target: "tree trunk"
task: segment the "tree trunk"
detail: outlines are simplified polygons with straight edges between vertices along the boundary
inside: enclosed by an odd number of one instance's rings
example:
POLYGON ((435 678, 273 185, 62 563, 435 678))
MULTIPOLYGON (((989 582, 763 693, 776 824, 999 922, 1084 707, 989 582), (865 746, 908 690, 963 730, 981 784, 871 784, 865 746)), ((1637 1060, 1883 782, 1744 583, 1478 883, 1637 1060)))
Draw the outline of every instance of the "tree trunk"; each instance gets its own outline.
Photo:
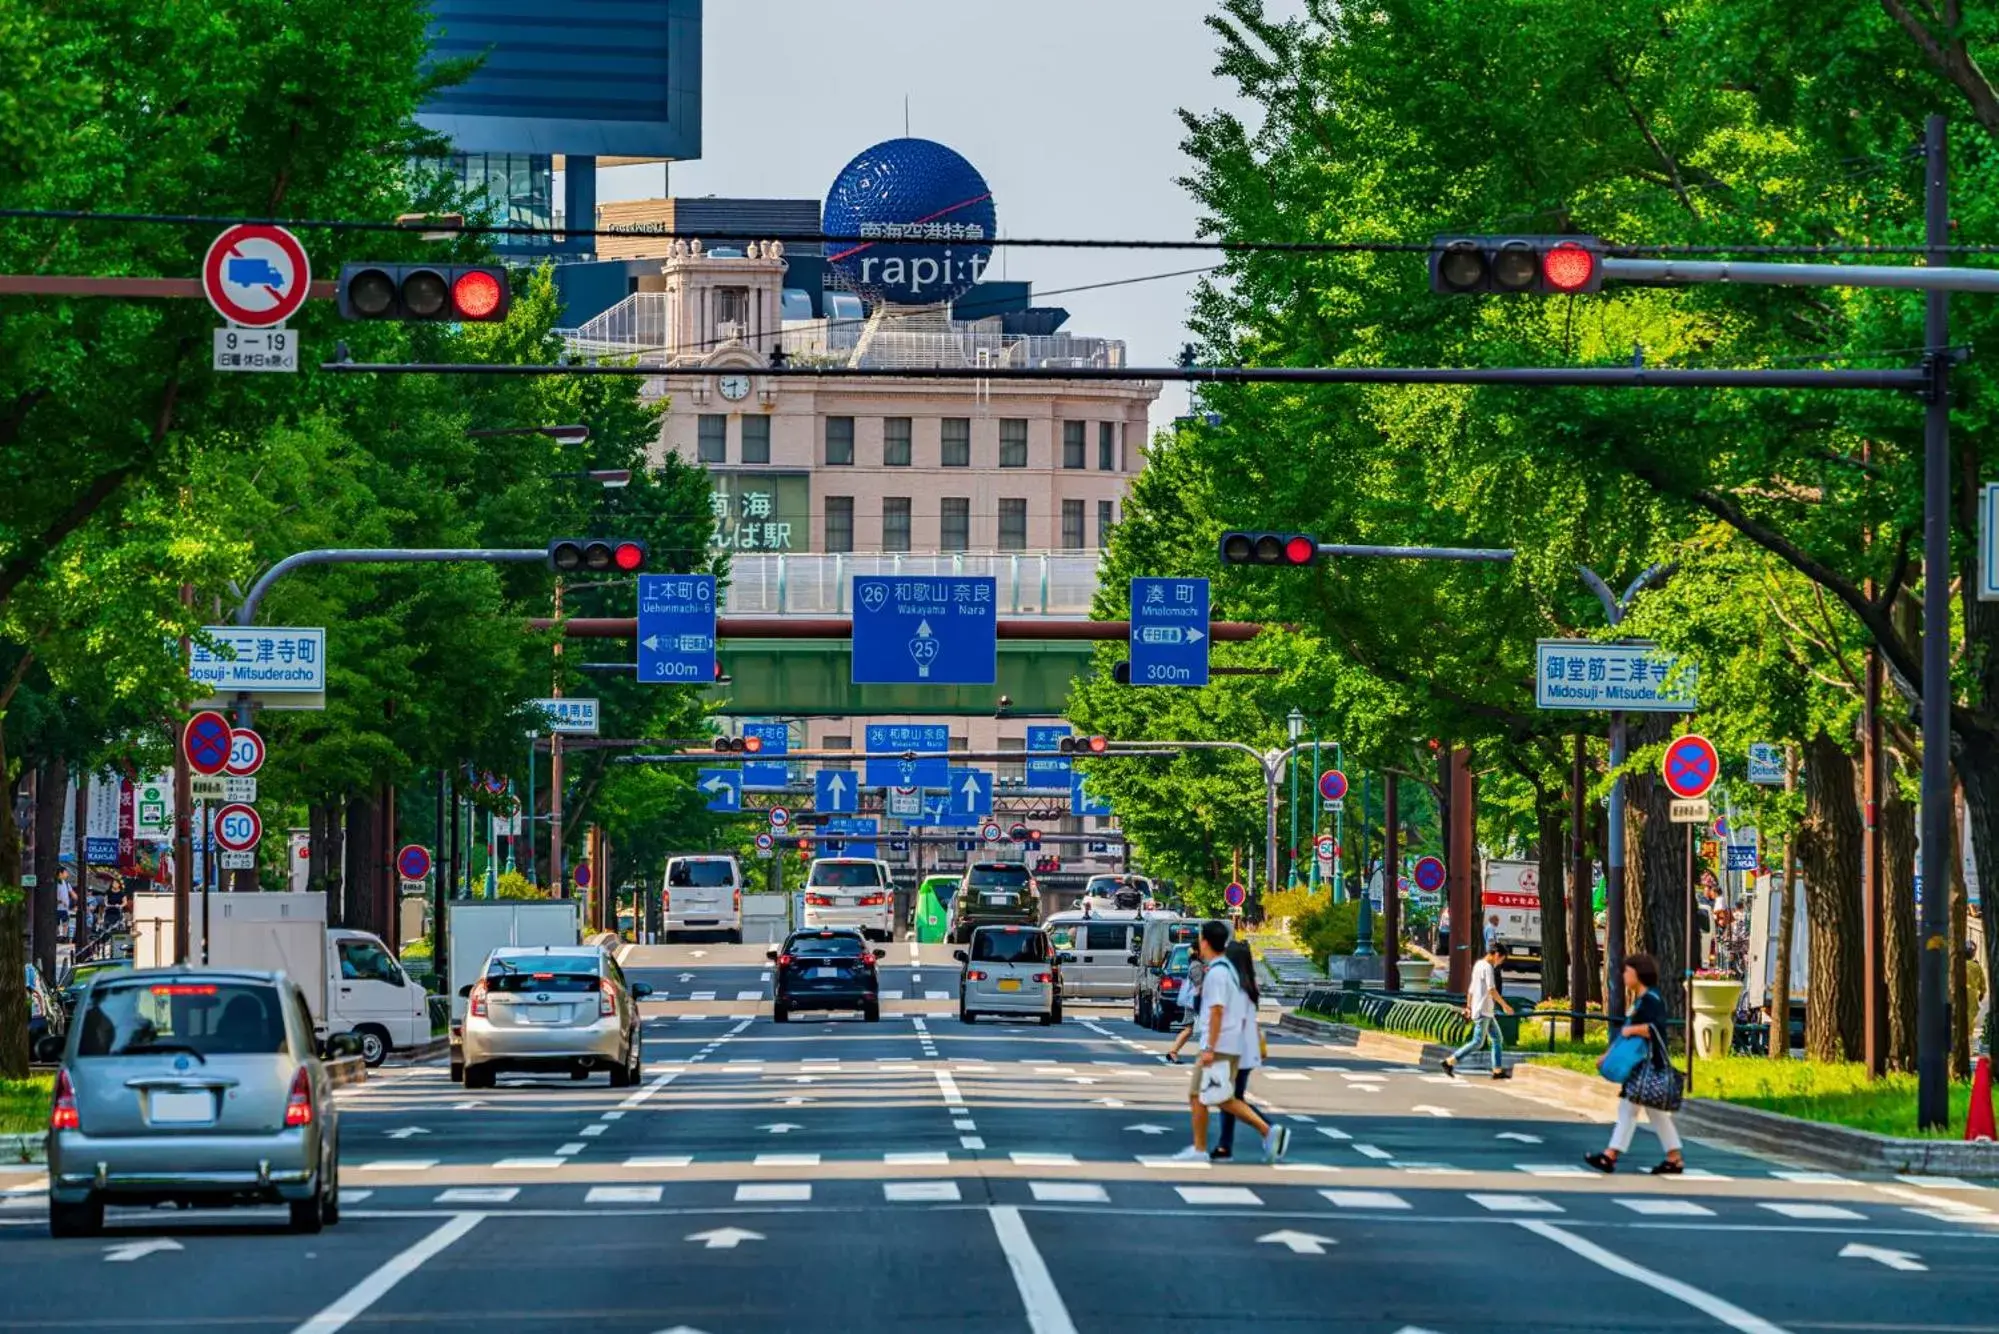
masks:
POLYGON ((1856 771, 1852 756, 1831 736, 1820 730, 1805 746, 1806 812, 1798 843, 1804 876, 1810 946, 1806 1036, 1807 1056, 1819 1061, 1860 1060, 1863 1055, 1863 976, 1860 934, 1860 897, 1861 823, 1855 788, 1856 771))
POLYGON ((344 840, 345 864, 342 924, 353 929, 375 931, 379 928, 375 920, 378 896, 375 880, 378 835, 375 826, 377 814, 375 803, 368 797, 351 797, 346 804, 344 840))
POLYGON ((42 765, 37 782, 35 857, 36 887, 27 894, 35 960, 44 980, 52 984, 55 978, 57 933, 56 908, 56 884, 61 865, 61 832, 67 805, 68 764, 60 756, 42 765))
POLYGON ((20 831, 16 820, 15 789, 5 745, 4 731, 0 729, 0 979, 8 982, 0 987, 0 1078, 22 1079, 28 1076, 30 1059, 27 1036, 29 1020, 26 988, 18 984, 25 974, 23 891, 18 886, 21 851, 20 831))
POLYGON ((1896 779, 1902 766, 1892 753, 1883 757, 1886 762, 1879 819, 1884 853, 1882 938, 1887 999, 1887 1063, 1892 1070, 1914 1070, 1916 1062, 1919 959, 1914 895, 1915 843, 1916 839, 1915 806, 1904 797, 1896 779))
MULTIPOLYGON (((1659 972, 1659 993, 1671 1017, 1686 1018, 1684 976, 1686 903, 1685 828, 1670 822, 1671 793, 1659 777, 1649 770, 1627 775, 1627 849, 1636 851, 1627 864, 1627 953, 1646 952, 1656 959, 1659 972)), ((1667 740, 1675 723, 1672 715, 1654 714, 1630 729, 1631 751, 1667 740)))
MULTIPOLYGON (((1775 955, 1766 1008, 1770 1021, 1768 1053, 1772 1059, 1788 1059, 1790 1051, 1789 1033, 1790 991, 1798 873, 1797 851, 1794 833, 1788 831, 1783 841, 1781 868, 1775 882, 1775 890, 1780 896, 1773 946, 1775 955)), ((1786 746, 1785 791, 1792 792, 1797 786, 1799 766, 1796 750, 1786 746)))
POLYGON ((1951 1078, 1968 1081, 1971 1074, 1970 1038, 1971 1022, 1967 961, 1968 893, 1963 872, 1962 849, 1957 793, 1953 786, 1948 859, 1950 892, 1949 909, 1949 944, 1948 991, 1951 1026, 1950 1049, 1951 1078))
POLYGON ((1536 814, 1538 831, 1537 857, 1541 923, 1541 993, 1543 997, 1566 997, 1569 989, 1568 910, 1565 886, 1563 836, 1567 822, 1560 788, 1538 793, 1536 814))
POLYGON ((82 944, 84 939, 82 928, 82 908, 90 879, 90 871, 87 852, 92 774, 80 768, 77 775, 77 795, 75 804, 76 854, 72 914, 70 924, 72 947, 82 944))

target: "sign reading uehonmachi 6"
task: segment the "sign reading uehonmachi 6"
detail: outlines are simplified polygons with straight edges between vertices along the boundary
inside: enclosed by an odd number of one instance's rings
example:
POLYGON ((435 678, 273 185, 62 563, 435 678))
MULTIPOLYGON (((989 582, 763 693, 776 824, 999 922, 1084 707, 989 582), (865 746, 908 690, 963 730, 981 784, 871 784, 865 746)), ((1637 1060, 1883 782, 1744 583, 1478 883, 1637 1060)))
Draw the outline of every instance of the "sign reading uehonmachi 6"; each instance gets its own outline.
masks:
POLYGON ((641 683, 712 684, 716 674, 715 655, 716 581, 712 575, 639 575, 637 602, 637 678, 641 683))
POLYGON ((788 787, 790 775, 789 762, 783 758, 788 753, 789 725, 783 722, 746 722, 741 726, 744 738, 755 737, 761 743, 757 754, 765 758, 744 763, 742 772, 745 789, 768 790, 788 787))
POLYGON ((993 685, 997 679, 997 623, 996 580, 991 577, 953 576, 856 576, 853 580, 852 683, 863 684, 993 685))
POLYGON ((1537 706, 1544 709, 1613 710, 1636 712, 1688 712, 1697 709, 1698 665, 1644 643, 1601 643, 1585 640, 1542 640, 1537 643, 1537 706))
POLYGON ((1139 578, 1130 580, 1130 684, 1202 687, 1209 682, 1209 584, 1206 578, 1139 578))
POLYGON ((242 692, 261 694, 323 694, 325 690, 325 629, 318 627, 275 627, 205 626, 202 635, 217 647, 198 640, 192 645, 188 676, 220 695, 242 692))

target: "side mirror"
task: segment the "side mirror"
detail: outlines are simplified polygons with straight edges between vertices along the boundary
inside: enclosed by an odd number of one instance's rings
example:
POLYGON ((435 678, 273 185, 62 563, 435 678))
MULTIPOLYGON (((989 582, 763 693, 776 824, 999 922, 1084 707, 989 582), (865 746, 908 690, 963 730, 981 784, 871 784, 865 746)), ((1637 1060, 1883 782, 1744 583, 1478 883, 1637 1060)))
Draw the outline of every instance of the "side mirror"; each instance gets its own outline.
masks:
POLYGON ((961 950, 953 950, 953 958, 957 961, 963 963, 969 962, 967 951, 961 950))
POLYGON ((772 961, 776 961, 779 956, 779 952, 775 949, 766 950, 766 958, 772 961))
POLYGON ((469 998, 475 984, 467 984, 458 990, 458 995, 461 997, 469 998))
POLYGON ((886 957, 886 949, 877 948, 872 951, 872 955, 876 960, 880 960, 886 957))
POLYGON ((1132 966, 1137 966, 1140 962, 1140 958, 1138 952, 1133 952, 1128 955, 1128 964, 1132 966))
POLYGON ((631 986, 630 990, 634 999, 643 999, 652 995, 654 990, 650 984, 643 982, 634 982, 631 986))

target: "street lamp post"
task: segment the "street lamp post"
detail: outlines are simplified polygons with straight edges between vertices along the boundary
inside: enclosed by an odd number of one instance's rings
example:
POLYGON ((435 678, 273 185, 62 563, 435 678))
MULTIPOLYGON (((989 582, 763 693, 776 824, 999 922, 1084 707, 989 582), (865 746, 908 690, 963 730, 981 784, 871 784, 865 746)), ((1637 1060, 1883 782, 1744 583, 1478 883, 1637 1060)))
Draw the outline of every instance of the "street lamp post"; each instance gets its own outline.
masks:
POLYGON ((1294 707, 1287 716, 1287 735, 1291 745, 1288 753, 1287 766, 1290 772, 1290 815, 1291 819, 1290 842, 1291 854, 1287 885, 1295 890, 1298 880, 1296 863, 1298 842, 1298 778, 1296 768, 1296 755, 1306 719, 1301 711, 1294 707))

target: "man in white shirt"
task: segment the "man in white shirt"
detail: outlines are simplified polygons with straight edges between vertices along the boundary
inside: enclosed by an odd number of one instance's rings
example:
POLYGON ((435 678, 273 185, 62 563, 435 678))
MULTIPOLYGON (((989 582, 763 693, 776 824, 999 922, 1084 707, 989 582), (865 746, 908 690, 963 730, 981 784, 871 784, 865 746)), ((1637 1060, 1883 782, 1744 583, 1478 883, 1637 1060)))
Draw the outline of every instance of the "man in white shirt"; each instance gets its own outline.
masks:
POLYGON ((1211 1106, 1252 1126, 1262 1141, 1267 1161, 1280 1161, 1288 1147, 1289 1130, 1268 1124, 1248 1103, 1233 1094, 1245 1041, 1253 1041, 1253 1025, 1242 1022, 1250 1004, 1224 955, 1229 939, 1228 927, 1217 920, 1204 923, 1197 948, 1205 967, 1200 998, 1201 1012, 1194 1029, 1202 1047, 1190 1089, 1193 1143, 1175 1156, 1181 1160, 1208 1160, 1208 1113, 1211 1106), (1218 1080, 1228 1096, 1203 1100, 1203 1085, 1218 1080))
POLYGON ((1443 1060, 1442 1069, 1448 1075, 1455 1077, 1457 1062, 1489 1039, 1492 1056, 1492 1078, 1507 1078, 1503 1063, 1503 1042, 1494 1011, 1496 1005, 1512 1015, 1512 1008, 1499 993, 1498 971, 1506 956, 1504 947, 1495 940, 1488 944, 1486 955, 1474 965, 1464 1013, 1473 1021, 1473 1031, 1469 1040, 1443 1060))

